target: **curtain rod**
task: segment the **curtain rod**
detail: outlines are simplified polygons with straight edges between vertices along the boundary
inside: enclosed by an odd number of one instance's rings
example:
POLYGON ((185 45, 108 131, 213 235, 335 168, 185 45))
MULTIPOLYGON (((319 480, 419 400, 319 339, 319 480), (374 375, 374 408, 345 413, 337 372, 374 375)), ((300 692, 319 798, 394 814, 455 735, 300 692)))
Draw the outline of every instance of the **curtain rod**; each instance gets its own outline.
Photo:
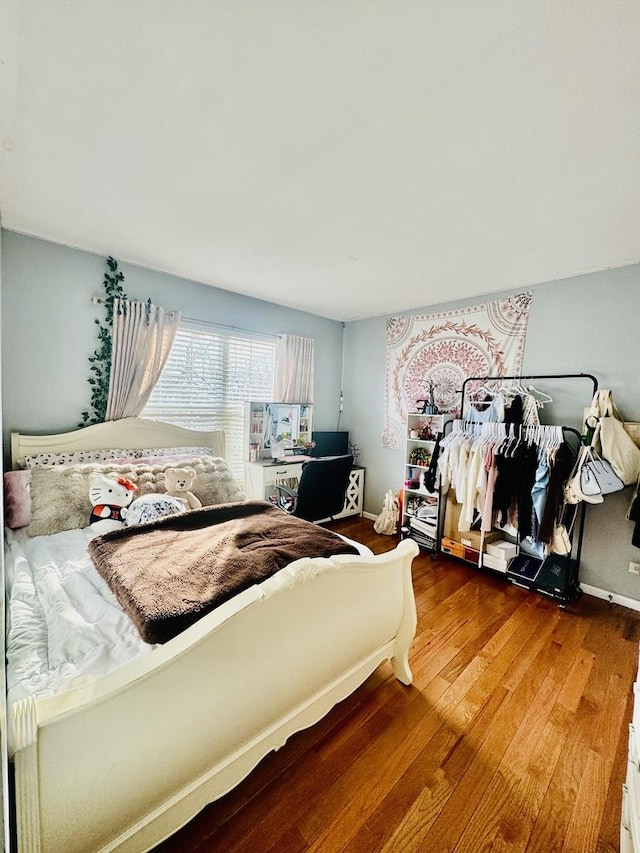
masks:
MULTIPOLYGON (((184 316, 181 318, 189 323, 198 324, 205 326, 214 326, 220 328, 245 332, 270 338, 281 338, 282 334, 276 334, 242 327, 234 325, 220 323, 184 316)), ((103 298, 94 296, 91 299, 92 304, 103 305, 108 301, 103 298)), ((140 300, 128 300, 126 301, 140 302, 140 300)))

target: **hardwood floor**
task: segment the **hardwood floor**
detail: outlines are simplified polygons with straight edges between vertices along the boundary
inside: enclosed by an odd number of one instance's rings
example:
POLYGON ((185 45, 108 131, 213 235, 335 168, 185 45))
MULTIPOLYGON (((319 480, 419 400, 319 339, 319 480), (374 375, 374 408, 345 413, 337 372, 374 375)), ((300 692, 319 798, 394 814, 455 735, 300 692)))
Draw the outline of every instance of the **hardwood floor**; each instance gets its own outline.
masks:
MULTIPOLYGON (((316 726, 293 737, 281 750, 267 757, 241 785, 208 808, 157 849, 157 853, 228 851, 263 853, 416 851, 470 853, 487 850, 582 853, 618 851, 622 785, 626 770, 627 742, 640 635, 640 614, 585 595, 563 612, 554 602, 452 560, 421 555, 414 560, 413 573, 418 612, 418 628, 411 655, 413 686, 400 685, 387 663, 316 726)), ((380 552, 395 546, 396 538, 377 536, 366 518, 336 522, 334 528, 380 552)))

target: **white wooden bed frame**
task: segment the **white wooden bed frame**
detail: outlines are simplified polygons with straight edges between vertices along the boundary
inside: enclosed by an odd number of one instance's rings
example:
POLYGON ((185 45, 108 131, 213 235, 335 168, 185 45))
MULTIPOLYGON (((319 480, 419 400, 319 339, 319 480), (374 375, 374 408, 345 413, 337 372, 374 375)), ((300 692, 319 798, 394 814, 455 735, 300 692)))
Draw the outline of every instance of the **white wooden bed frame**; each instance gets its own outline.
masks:
MULTIPOLYGON (((317 722, 338 702, 350 695, 384 660, 391 660, 395 676, 406 685, 413 680, 407 658, 417 622, 410 566, 418 548, 409 539, 387 553, 373 557, 345 556, 297 561, 298 573, 285 568, 263 585, 250 588, 213 611, 167 644, 103 677, 51 697, 20 701, 9 711, 13 727, 18 850, 22 853, 77 853, 148 850, 180 828, 209 803, 231 790, 271 751, 282 746, 292 734, 317 722)), ((56 436, 12 435, 13 461, 29 453, 114 447, 129 448, 195 445, 212 447, 216 456, 224 453, 224 434, 195 432, 139 419, 127 419, 56 436)))

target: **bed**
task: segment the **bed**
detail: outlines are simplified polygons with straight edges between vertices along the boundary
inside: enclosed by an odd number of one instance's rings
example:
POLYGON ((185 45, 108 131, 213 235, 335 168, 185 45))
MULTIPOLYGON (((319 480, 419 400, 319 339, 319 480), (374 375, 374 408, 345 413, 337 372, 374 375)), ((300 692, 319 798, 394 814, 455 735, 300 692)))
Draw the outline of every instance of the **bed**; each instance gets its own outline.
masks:
MULTIPOLYGON (((412 683, 408 657, 417 622, 410 567, 418 547, 411 539, 376 557, 366 551, 322 557, 304 556, 220 604, 165 643, 143 645, 109 671, 98 674, 90 670, 32 693, 17 683, 9 683, 9 734, 15 778, 18 851, 147 851, 178 829, 208 804, 234 788, 266 754, 282 746, 292 734, 317 722, 336 704, 353 692, 383 661, 390 660, 396 677, 404 684, 412 683)), ((141 419, 126 419, 52 436, 12 435, 12 461, 67 453, 69 463, 90 458, 87 453, 115 448, 129 451, 205 449, 215 461, 224 459, 224 435, 219 432, 201 433, 141 419)), ((31 547, 63 538, 84 551, 76 560, 90 562, 85 551, 92 534, 85 529, 31 536, 31 547)), ((24 534, 8 531, 7 574, 15 580, 16 566, 24 534)), ((114 628, 116 636, 125 636, 119 621, 114 628)))

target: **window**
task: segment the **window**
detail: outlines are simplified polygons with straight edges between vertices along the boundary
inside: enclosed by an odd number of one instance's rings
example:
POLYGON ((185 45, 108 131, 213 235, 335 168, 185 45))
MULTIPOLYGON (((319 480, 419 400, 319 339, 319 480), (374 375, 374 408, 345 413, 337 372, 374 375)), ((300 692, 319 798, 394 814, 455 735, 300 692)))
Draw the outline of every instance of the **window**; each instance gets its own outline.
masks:
POLYGON ((240 484, 244 479, 242 453, 244 402, 251 400, 270 400, 273 396, 275 365, 275 337, 246 332, 183 319, 178 330, 167 364, 142 414, 143 417, 165 421, 189 428, 206 430, 221 429, 225 431, 228 464, 240 484))

